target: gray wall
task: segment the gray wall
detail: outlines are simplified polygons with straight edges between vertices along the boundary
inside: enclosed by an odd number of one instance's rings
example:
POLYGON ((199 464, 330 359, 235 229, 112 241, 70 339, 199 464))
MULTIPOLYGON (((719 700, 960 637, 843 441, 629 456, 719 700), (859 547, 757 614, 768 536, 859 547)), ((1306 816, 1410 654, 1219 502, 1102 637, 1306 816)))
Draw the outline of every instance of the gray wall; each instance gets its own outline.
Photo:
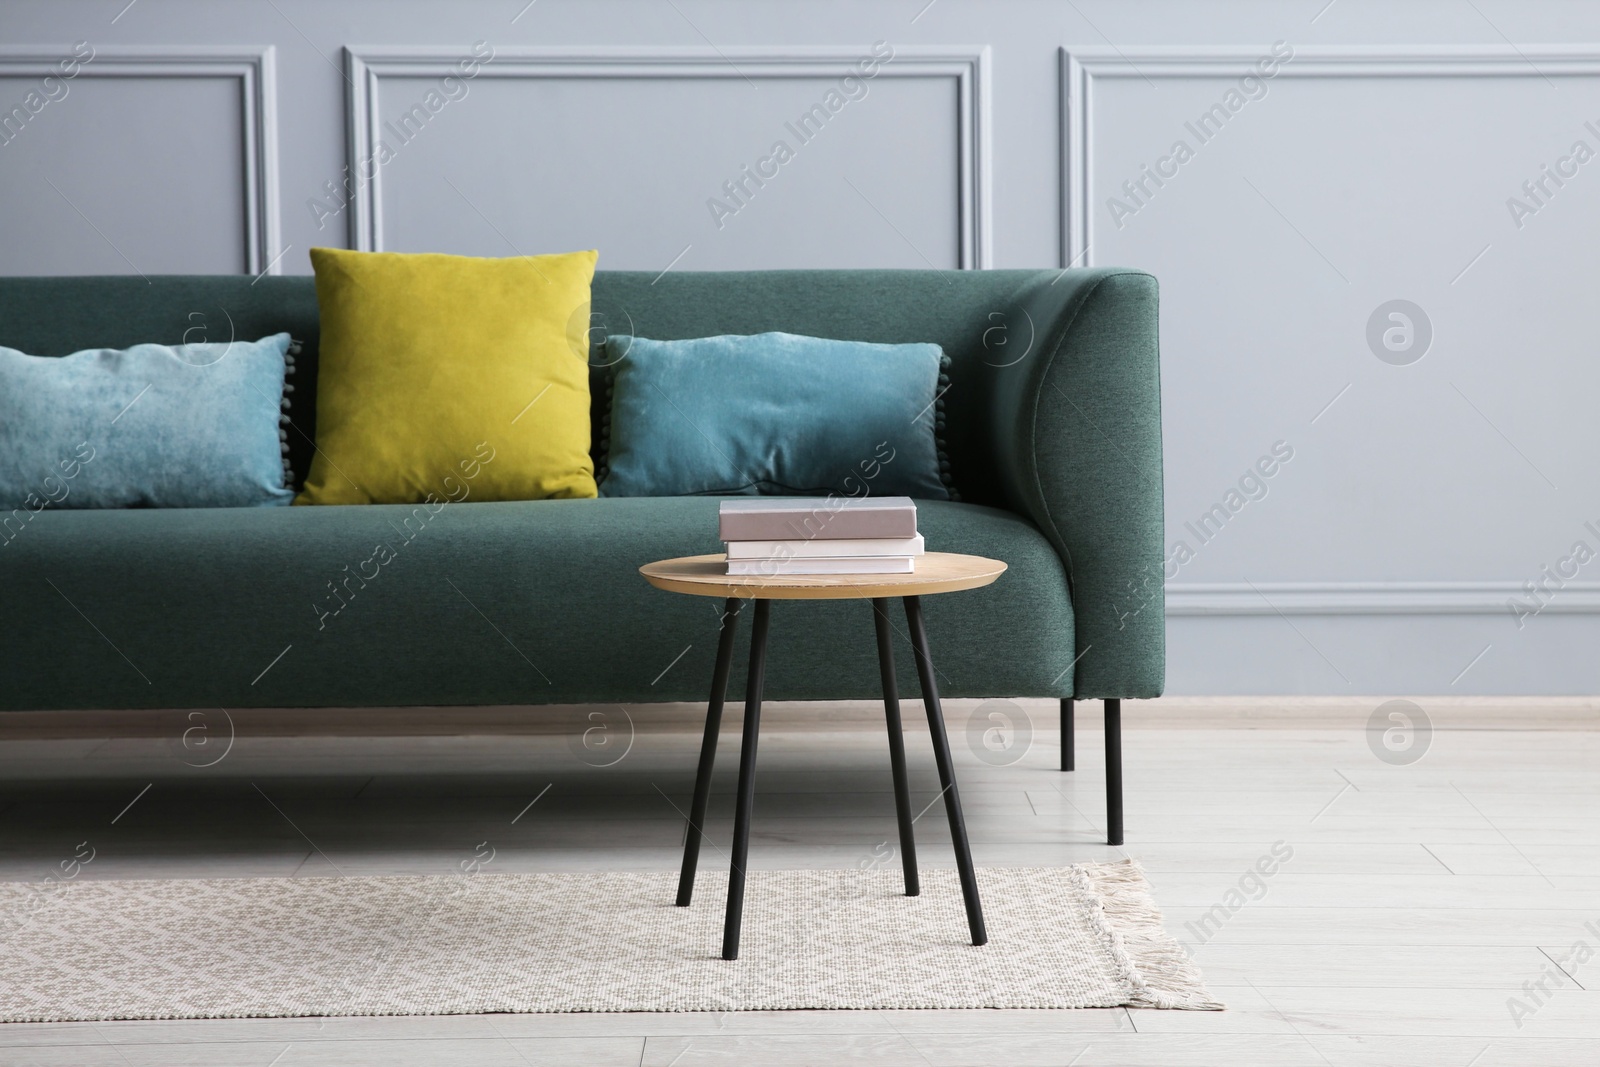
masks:
POLYGON ((412 3, 335 0, 218 3, 12 0, 0 12, 0 112, 32 100, 36 110, 0 149, 0 272, 304 272, 313 244, 495 255, 598 247, 607 268, 1141 266, 1162 279, 1172 691, 1186 693, 1586 693, 1600 684, 1600 560, 1568 559, 1576 541, 1600 554, 1594 305, 1600 130, 1600 7, 1552 3, 1032 3, 1025 0, 767 3, 650 0, 412 3), (881 40, 894 50, 873 78, 830 89, 881 40), (1557 577, 1520 621, 1506 605, 1545 568, 1557 577), (747 165, 772 175, 739 205, 721 192, 747 165), (820 102, 836 112, 805 142, 787 127, 820 102), (81 40, 95 51, 67 80, 55 65, 81 40), (1276 447, 1293 453, 1268 479, 1248 473, 1276 447), (360 164, 383 141, 391 153, 368 182, 360 164), (404 138, 387 126, 422 104, 404 138), (763 164, 781 139, 794 156, 763 164))

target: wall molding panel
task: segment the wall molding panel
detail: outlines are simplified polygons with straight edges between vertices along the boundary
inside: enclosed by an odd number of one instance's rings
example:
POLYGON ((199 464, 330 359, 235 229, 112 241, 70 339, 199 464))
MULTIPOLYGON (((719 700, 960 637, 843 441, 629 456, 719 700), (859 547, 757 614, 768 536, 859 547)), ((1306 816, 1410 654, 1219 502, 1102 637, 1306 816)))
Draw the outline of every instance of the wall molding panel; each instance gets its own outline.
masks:
MULTIPOLYGON (((1059 51, 1061 136, 1062 229, 1060 240, 1060 266, 1093 266, 1093 204, 1094 99, 1097 82, 1117 79, 1155 82, 1165 78, 1237 78, 1269 53, 1270 43, 1258 46, 1177 46, 1125 49, 1104 46, 1062 47, 1059 51)), ((1296 47, 1292 61, 1280 65, 1274 79, 1495 78, 1549 79, 1554 76, 1600 76, 1600 49, 1565 46, 1460 46, 1420 46, 1296 47)))
MULTIPOLYGON (((581 48, 496 48, 493 63, 482 66, 475 79, 684 79, 839 78, 861 58, 861 49, 784 47, 701 49, 581 48)), ((990 51, 988 46, 927 47, 897 46, 892 61, 880 67, 874 79, 946 77, 955 80, 959 103, 954 116, 959 156, 957 229, 962 269, 984 269, 992 266, 992 215, 990 51)), ((345 49, 347 161, 352 170, 377 151, 379 89, 382 77, 440 77, 447 74, 467 49, 347 45, 345 49)), ((354 181, 349 214, 350 247, 364 251, 383 251, 382 166, 366 182, 354 181)))
MULTIPOLYGON (((1231 616, 1432 615, 1514 615, 1507 603, 1513 600, 1534 607, 1538 602, 1524 590, 1522 583, 1510 581, 1476 582, 1373 582, 1177 583, 1166 586, 1166 614, 1176 617, 1231 616)), ((1538 614, 1600 615, 1600 582, 1569 582, 1549 594, 1538 614)))
MULTIPOLYGON (((210 46, 170 45, 151 47, 96 47, 92 61, 82 64, 75 78, 231 78, 239 80, 241 92, 241 167, 246 257, 245 274, 278 274, 285 249, 280 249, 278 143, 274 46, 210 46)), ((39 77, 55 73, 57 64, 71 48, 0 48, 0 76, 39 77)))

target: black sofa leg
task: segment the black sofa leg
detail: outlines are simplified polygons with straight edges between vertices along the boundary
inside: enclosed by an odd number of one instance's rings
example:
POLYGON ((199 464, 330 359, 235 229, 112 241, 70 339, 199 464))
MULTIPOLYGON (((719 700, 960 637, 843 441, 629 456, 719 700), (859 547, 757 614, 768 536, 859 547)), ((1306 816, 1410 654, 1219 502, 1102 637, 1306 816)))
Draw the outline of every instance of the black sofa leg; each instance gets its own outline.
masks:
POLYGON ((1074 698, 1061 698, 1060 703, 1060 728, 1061 732, 1060 749, 1060 770, 1064 772, 1075 771, 1074 698))
POLYGON ((1108 844, 1114 846, 1122 845, 1124 840, 1122 787, 1121 744, 1121 699, 1105 699, 1104 704, 1108 844))

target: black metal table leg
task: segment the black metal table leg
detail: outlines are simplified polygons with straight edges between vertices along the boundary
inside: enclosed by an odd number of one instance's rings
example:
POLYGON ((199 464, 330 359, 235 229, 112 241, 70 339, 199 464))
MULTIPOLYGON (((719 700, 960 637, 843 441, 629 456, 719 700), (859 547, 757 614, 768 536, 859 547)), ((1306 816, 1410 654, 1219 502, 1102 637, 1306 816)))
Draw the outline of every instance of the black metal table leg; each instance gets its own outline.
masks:
POLYGON ((1114 846, 1124 844, 1123 821, 1121 747, 1120 739, 1121 711, 1121 699, 1106 699, 1104 702, 1108 844, 1114 846))
POLYGON ((681 907, 690 906, 708 803, 712 776, 733 651, 737 619, 743 603, 737 598, 727 598, 722 616, 721 629, 703 738, 688 825, 676 904, 681 907))
POLYGON ((1060 756, 1062 771, 1075 771, 1075 758, 1074 703, 1073 698, 1061 698, 1060 703, 1060 727, 1061 733, 1060 756))
POLYGON ((972 940, 975 946, 986 944, 987 937, 975 874, 955 779, 952 759, 941 708, 923 620, 919 596, 905 596, 903 600, 942 788, 972 940))
POLYGON ((733 846, 731 858, 722 955, 725 960, 738 959, 750 826, 754 797, 754 779, 763 685, 770 602, 765 599, 756 599, 755 604, 747 682, 733 846))
POLYGON ((898 829, 906 896, 918 896, 920 889, 915 851, 913 819, 910 809, 909 786, 892 645, 892 634, 888 613, 889 600, 873 599, 873 607, 896 806, 898 829))

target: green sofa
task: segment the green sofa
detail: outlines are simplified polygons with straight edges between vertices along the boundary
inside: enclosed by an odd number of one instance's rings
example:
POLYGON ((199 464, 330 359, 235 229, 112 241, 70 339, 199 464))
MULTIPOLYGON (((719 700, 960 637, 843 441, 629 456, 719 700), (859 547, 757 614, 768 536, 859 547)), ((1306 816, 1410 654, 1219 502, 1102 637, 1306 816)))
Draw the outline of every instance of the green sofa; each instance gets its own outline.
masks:
MULTIPOLYGON (((636 572, 648 560, 717 550, 715 498, 603 498, 596 500, 367 507, 13 512, 0 542, 0 611, 9 622, 0 660, 0 709, 56 709, 616 703, 705 700, 717 642, 720 604, 653 590, 636 572), (350 578, 383 541, 397 556, 371 581, 350 578)), ((595 275, 593 337, 605 329, 664 339, 773 330, 880 342, 937 341, 952 358, 943 432, 961 502, 921 502, 919 522, 930 549, 997 556, 1011 567, 998 583, 981 590, 927 599, 928 631, 945 696, 1063 698, 1063 768, 1071 767, 1071 698, 1107 699, 1109 751, 1120 699, 1159 695, 1164 673, 1162 462, 1155 279, 1134 270, 1048 271, 798 271, 595 275)), ((303 345, 293 383, 290 459, 303 477, 313 447, 318 311, 311 277, 0 278, 0 345, 47 356, 90 347, 256 337, 286 330, 303 345)), ((870 606, 833 601, 775 608, 765 690, 770 699, 876 698, 880 692, 870 606)), ((900 656, 903 689, 916 693, 910 654, 900 656)), ((604 370, 595 368, 594 396, 604 397, 604 370)))

